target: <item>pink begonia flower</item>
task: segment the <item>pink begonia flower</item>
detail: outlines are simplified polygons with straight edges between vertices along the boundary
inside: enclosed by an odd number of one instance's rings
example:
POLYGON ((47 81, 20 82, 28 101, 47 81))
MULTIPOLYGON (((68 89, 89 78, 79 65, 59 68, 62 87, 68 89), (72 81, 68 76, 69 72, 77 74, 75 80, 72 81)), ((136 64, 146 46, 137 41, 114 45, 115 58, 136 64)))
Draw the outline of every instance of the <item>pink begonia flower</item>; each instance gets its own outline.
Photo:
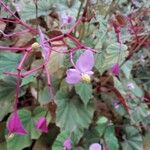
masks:
POLYGON ((40 37, 40 45, 42 49, 42 55, 44 59, 44 60, 48 60, 48 59, 50 52, 50 47, 48 43, 45 43, 46 41, 45 37, 40 28, 38 28, 39 33, 40 37))
POLYGON ((71 140, 72 139, 68 138, 64 141, 63 145, 65 149, 66 150, 71 150, 71 140))
POLYGON ((120 71, 120 67, 118 63, 117 63, 113 65, 111 69, 112 74, 118 76, 119 76, 120 71))
POLYGON ((102 146, 101 145, 97 143, 94 143, 90 145, 89 150, 102 150, 102 146))
POLYGON ((66 82, 70 84, 75 84, 80 82, 81 80, 89 82, 90 80, 90 75, 94 74, 93 73, 93 71, 91 71, 94 65, 94 59, 93 52, 89 50, 87 50, 82 54, 81 55, 77 61, 75 65, 76 68, 74 69, 68 69, 66 73, 67 74, 66 81, 66 82))
POLYGON ((27 132, 23 126, 22 122, 21 121, 17 112, 16 110, 14 113, 13 111, 13 113, 10 117, 7 123, 7 128, 9 132, 9 134, 16 134, 23 135, 27 134, 27 132))
POLYGON ((36 124, 36 128, 45 133, 49 132, 48 131, 48 127, 47 122, 45 117, 40 117, 37 122, 36 124))

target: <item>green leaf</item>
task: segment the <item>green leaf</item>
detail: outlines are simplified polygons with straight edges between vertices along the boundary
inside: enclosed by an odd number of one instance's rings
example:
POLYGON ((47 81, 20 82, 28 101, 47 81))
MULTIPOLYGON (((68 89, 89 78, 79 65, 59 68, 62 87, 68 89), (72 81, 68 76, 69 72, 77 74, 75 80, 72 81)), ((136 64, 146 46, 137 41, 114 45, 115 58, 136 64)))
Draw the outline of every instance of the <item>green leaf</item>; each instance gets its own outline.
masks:
MULTIPOLYGON (((34 2, 29 0, 23 0, 25 1, 20 1, 15 3, 16 8, 19 8, 20 12, 19 10, 19 15, 20 15, 22 20, 27 21, 25 20, 35 19, 36 17, 36 8, 34 2)), ((49 14, 52 10, 52 5, 54 1, 52 0, 41 0, 37 2, 38 6, 38 17, 41 16, 45 16, 49 14)))
POLYGON ((90 128, 91 129, 86 130, 84 136, 85 145, 88 149, 89 145, 91 145, 93 143, 98 143, 100 141, 100 137, 103 135, 105 130, 107 126, 108 119, 104 117, 100 117, 97 122, 96 124, 97 125, 90 128))
POLYGON ((24 86, 30 83, 34 82, 35 78, 36 77, 32 74, 22 79, 21 86, 24 86))
POLYGON ((1 65, 0 70, 0 75, 4 73, 5 72, 16 72, 16 69, 18 64, 21 57, 21 55, 19 54, 14 53, 10 52, 0 52, 0 67, 1 65))
POLYGON ((125 132, 125 138, 123 143, 122 141, 122 149, 125 150, 143 150, 143 144, 142 144, 143 142, 142 137, 137 129, 131 126, 127 126, 124 128, 125 132))
POLYGON ((0 101, 0 111, 1 109, 0 117, 0 121, 2 121, 2 120, 6 115, 12 111, 12 108, 13 104, 9 101, 0 101))
MULTIPOLYGON (((38 139, 41 134, 42 133, 35 128, 35 124, 39 117, 47 115, 46 114, 46 110, 42 108, 38 107, 31 113, 30 111, 23 109, 18 111, 19 113, 20 118, 24 126, 28 132, 28 134, 23 136, 19 135, 15 135, 11 138, 7 138, 7 149, 10 150, 14 149, 17 150, 21 150, 26 147, 30 146, 30 145, 32 141, 32 139, 38 139)), ((48 113, 47 120, 49 124, 50 121, 50 116, 48 113)))
POLYGON ((107 123, 108 119, 105 117, 101 117, 98 121, 97 123, 99 124, 103 124, 107 123))
POLYGON ((62 131, 57 137, 57 138, 54 143, 52 149, 55 150, 64 150, 63 144, 66 139, 70 137, 71 139, 72 144, 72 148, 74 149, 74 145, 76 145, 79 141, 82 136, 83 133, 84 132, 76 129, 75 130, 71 132, 67 131, 62 131))
POLYGON ((131 78, 130 77, 131 71, 133 66, 133 62, 129 60, 129 61, 126 62, 121 68, 127 79, 131 78))
POLYGON ((47 86, 45 87, 43 88, 45 89, 40 90, 39 95, 39 99, 38 100, 41 105, 44 105, 49 103, 51 99, 50 96, 50 94, 47 86))
MULTIPOLYGON (((62 67, 63 67, 64 60, 64 56, 66 56, 62 53, 54 52, 52 52, 48 63, 48 69, 51 74, 56 72, 57 71, 62 67)), ((62 47, 60 48, 62 49, 58 48, 60 49, 56 49, 61 52, 62 51, 65 49, 67 49, 62 47)))
POLYGON ((54 143, 52 149, 55 150, 64 150, 63 144, 66 138, 67 139, 69 137, 70 133, 65 131, 62 131, 57 137, 57 138, 54 143))
POLYGON ((96 55, 96 61, 95 66, 101 74, 108 69, 110 69, 113 64, 118 63, 118 59, 119 60, 119 64, 121 64, 125 59, 127 55, 127 46, 123 44, 121 46, 121 51, 120 48, 120 44, 116 43, 112 43, 114 44, 109 44, 105 51, 102 53, 96 55))
POLYGON ((126 94, 123 84, 115 77, 113 77, 114 85, 117 89, 122 95, 126 95, 126 94))
POLYGON ((3 80, 0 80, 0 101, 12 101, 14 99, 16 86, 16 78, 12 77, 7 77, 3 78, 3 80))
POLYGON ((140 102, 136 104, 129 106, 132 108, 131 115, 131 120, 133 124, 135 124, 143 121, 148 115, 149 110, 146 104, 144 103, 139 104, 140 102))
POLYGON ((76 92, 80 97, 84 104, 87 105, 89 101, 92 97, 92 85, 90 84, 82 83, 78 83, 80 84, 76 84, 75 87, 76 92))
POLYGON ((105 132, 104 137, 106 143, 109 149, 110 150, 118 150, 119 148, 118 141, 115 135, 114 128, 112 127, 108 127, 105 132))
POLYGON ((57 127, 58 126, 62 129, 71 131, 74 128, 87 128, 89 125, 91 121, 93 114, 93 107, 91 103, 89 106, 88 104, 86 108, 83 103, 82 103, 77 95, 73 96, 72 94, 70 97, 69 93, 70 94, 68 90, 61 88, 63 89, 60 89, 56 96, 57 102, 56 120, 57 127))
POLYGON ((128 89, 136 96, 139 97, 143 97, 144 95, 144 93, 141 87, 138 86, 135 81, 131 80, 126 80, 124 81, 127 87, 128 85, 128 84, 132 83, 133 84, 133 88, 128 89))

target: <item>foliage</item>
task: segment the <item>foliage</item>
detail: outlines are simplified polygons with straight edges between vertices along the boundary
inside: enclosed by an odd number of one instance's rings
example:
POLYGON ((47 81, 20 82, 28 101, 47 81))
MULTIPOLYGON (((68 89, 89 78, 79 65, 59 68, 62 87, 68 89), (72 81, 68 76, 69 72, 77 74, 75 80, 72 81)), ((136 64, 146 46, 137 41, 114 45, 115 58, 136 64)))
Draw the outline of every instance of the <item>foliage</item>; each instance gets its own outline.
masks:
POLYGON ((22 150, 29 149, 36 150, 45 149, 60 150, 67 149, 64 144, 67 139, 71 139, 71 150, 89 150, 90 145, 94 143, 98 143, 106 150, 149 150, 150 130, 149 128, 150 122, 150 55, 149 48, 150 44, 149 23, 149 11, 150 2, 143 0, 138 1, 118 0, 31 0, 19 0, 15 1, 9 0, 0 0, 0 83, 0 150, 22 150), (8 121, 14 111, 18 111, 19 116, 23 126, 27 131, 27 135, 21 135, 9 133, 8 121), (44 133, 37 128, 36 124, 41 116, 44 118, 46 124, 38 123, 40 127, 49 128, 48 133, 44 133), (117 64, 119 75, 113 73, 112 69, 117 64))

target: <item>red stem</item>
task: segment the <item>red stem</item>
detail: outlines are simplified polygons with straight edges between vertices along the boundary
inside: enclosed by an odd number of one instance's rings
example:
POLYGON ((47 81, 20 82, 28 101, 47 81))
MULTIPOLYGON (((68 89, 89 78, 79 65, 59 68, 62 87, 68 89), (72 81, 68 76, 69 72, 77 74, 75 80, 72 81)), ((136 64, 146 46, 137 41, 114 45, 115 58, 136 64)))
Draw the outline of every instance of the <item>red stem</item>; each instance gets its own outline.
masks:
POLYGON ((0 50, 5 50, 17 52, 15 51, 25 51, 27 49, 25 48, 13 47, 8 47, 0 46, 0 50))
POLYGON ((5 9, 16 19, 19 23, 27 28, 34 33, 37 33, 37 30, 34 29, 30 26, 22 21, 17 17, 16 17, 12 11, 8 8, 2 0, 0 0, 0 2, 5 9))

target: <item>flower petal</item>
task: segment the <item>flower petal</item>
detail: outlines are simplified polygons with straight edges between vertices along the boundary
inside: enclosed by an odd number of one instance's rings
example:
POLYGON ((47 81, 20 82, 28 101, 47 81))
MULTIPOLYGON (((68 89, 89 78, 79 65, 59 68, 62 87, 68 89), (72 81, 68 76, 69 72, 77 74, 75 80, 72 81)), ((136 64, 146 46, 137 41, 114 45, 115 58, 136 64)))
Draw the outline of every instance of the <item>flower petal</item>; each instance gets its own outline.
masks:
POLYGON ((23 135, 27 134, 27 132, 23 126, 23 125, 21 121, 17 112, 15 111, 11 116, 8 121, 7 124, 7 128, 10 134, 15 133, 13 134, 18 134, 23 135))
POLYGON ((43 132, 47 133, 48 132, 48 128, 46 118, 44 117, 40 117, 37 122, 36 124, 36 128, 43 132))
POLYGON ((79 71, 75 69, 69 69, 68 71, 67 69, 66 75, 67 73, 66 82, 70 84, 75 84, 79 82, 80 82, 81 78, 81 75, 79 71))
POLYGON ((72 139, 68 138, 64 141, 63 145, 65 149, 66 150, 71 150, 71 140, 72 139))
POLYGON ((82 54, 81 55, 77 61, 76 64, 77 69, 78 69, 83 73, 88 72, 86 71, 91 71, 94 65, 94 59, 93 52, 91 50, 87 50, 82 54))
POLYGON ((90 145, 89 150, 102 150, 102 146, 101 145, 97 143, 94 143, 90 145))
POLYGON ((42 49, 42 55, 45 60, 48 60, 49 55, 50 51, 50 48, 48 47, 50 47, 48 43, 45 43, 45 37, 40 28, 38 28, 40 37, 40 45, 42 49))

